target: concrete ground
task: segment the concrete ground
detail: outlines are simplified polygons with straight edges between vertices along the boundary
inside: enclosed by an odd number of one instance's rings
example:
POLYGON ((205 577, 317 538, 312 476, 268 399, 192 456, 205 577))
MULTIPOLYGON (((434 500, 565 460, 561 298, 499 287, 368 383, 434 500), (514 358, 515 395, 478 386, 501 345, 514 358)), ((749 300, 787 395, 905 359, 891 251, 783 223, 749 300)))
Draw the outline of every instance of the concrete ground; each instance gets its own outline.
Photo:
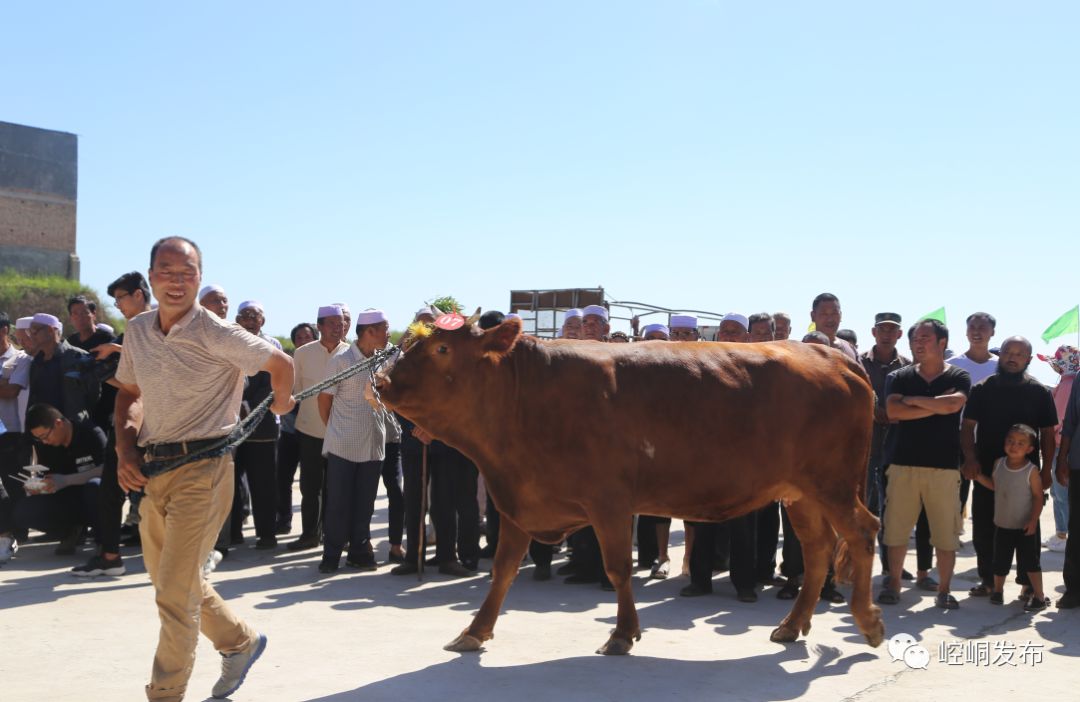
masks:
MULTIPOLYGON (((1004 608, 967 596, 976 565, 969 541, 960 553, 954 590, 962 607, 946 613, 933 607, 933 594, 906 589, 901 605, 885 608, 887 636, 909 633, 930 652, 925 670, 891 659, 887 645, 872 650, 855 628, 847 605, 819 605, 809 637, 788 646, 769 642, 769 633, 787 612, 791 603, 775 599, 776 587, 765 588, 756 604, 738 603, 727 576, 717 576, 711 597, 679 598, 685 577, 653 582, 635 576, 634 587, 644 633, 629 657, 613 658, 593 654, 615 623, 614 595, 594 586, 532 581, 532 565, 525 566, 509 595, 494 638, 480 654, 453 654, 442 650, 469 622, 489 587, 485 575, 460 580, 430 572, 422 583, 412 576, 342 571, 330 577, 317 573, 318 552, 254 551, 249 545, 235 549, 211 578, 234 609, 269 637, 268 649, 233 700, 399 701, 456 698, 475 700, 616 700, 635 699, 821 700, 1068 699, 1075 693, 1075 657, 1080 656, 1080 611, 1049 610, 1030 616, 1014 598, 1020 586, 1008 583, 1004 608), (943 643, 958 660, 953 665, 939 660, 943 643)), ((79 581, 66 571, 92 554, 88 546, 74 559, 53 556, 54 544, 30 544, 0 570, 0 698, 9 702, 59 700, 139 700, 148 677, 158 625, 151 587, 136 549, 125 552, 127 576, 79 581)), ((201 640, 187 700, 204 700, 219 673, 218 657, 205 640, 201 640)), ((1048 593, 1061 593, 1062 554, 1042 551, 1048 593)), ((386 501, 380 497, 375 538, 380 563, 386 559, 386 501)), ((681 531, 672 533, 674 562, 682 560, 681 531)), ((1053 528, 1049 508, 1043 518, 1044 533, 1053 528)))

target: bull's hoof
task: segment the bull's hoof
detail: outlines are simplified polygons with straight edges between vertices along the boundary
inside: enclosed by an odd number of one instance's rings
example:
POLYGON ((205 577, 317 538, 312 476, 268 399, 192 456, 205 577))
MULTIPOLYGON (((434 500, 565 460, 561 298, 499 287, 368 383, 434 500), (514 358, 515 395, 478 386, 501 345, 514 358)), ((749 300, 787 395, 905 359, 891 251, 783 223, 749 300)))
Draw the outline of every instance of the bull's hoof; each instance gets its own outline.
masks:
POLYGON ((461 633, 458 637, 442 648, 447 651, 463 653, 480 651, 484 643, 478 638, 471 635, 466 631, 461 633))
POLYGON ((629 653, 633 645, 632 641, 614 636, 611 636, 605 644, 601 648, 597 650, 597 654, 608 655, 625 655, 629 653))
POLYGON ((797 641, 799 634, 797 629, 787 626, 782 625, 773 630, 770 636, 771 641, 779 643, 789 643, 797 641))
POLYGON ((864 634, 868 644, 872 647, 879 647, 884 640, 885 636, 885 629, 883 621, 879 618, 872 629, 864 634))

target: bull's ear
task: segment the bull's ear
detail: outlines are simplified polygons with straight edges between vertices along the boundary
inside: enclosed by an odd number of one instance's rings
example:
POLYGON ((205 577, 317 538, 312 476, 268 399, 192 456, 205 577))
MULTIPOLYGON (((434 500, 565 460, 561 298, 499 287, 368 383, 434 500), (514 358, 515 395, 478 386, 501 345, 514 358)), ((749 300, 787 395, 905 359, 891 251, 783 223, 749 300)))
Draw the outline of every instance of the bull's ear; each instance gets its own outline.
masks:
POLYGON ((521 334, 522 327, 519 319, 511 318, 484 333, 484 337, 482 341, 482 347, 485 353, 489 353, 501 355, 508 353, 513 347, 521 334))

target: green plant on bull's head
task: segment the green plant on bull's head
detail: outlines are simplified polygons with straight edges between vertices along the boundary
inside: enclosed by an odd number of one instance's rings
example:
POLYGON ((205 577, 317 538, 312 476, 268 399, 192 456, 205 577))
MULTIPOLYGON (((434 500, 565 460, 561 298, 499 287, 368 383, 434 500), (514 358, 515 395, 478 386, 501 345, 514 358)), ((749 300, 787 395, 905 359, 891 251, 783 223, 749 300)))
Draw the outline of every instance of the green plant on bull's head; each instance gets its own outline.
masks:
POLYGON ((461 314, 463 308, 460 302, 452 296, 447 295, 435 299, 430 305, 445 314, 453 314, 451 313, 461 314))

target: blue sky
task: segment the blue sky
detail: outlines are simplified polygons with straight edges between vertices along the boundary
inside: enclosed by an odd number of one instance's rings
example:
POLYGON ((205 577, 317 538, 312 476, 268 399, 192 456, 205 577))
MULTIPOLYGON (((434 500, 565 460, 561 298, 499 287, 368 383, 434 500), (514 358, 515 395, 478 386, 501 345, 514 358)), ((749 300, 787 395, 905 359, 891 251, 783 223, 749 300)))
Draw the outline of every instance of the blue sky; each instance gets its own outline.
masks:
POLYGON ((282 333, 329 301, 384 308, 399 327, 424 300, 452 293, 471 307, 506 308, 510 289, 603 286, 613 298, 722 312, 790 311, 802 329, 813 296, 827 289, 842 298, 845 320, 867 344, 874 311, 896 310, 909 320, 944 305, 961 350, 963 316, 983 308, 999 317, 999 340, 1014 332, 1033 337, 1080 299, 1069 272, 1078 219, 1080 5, 1062 2, 736 3, 698 2, 227 3, 146 4, 24 3, 5 8, 5 40, 0 45, 0 119, 79 134, 79 246, 83 281, 101 290, 121 271, 146 268, 150 243, 166 233, 188 236, 204 247, 206 281, 224 284, 234 303, 254 297, 266 304, 269 332, 282 333))

